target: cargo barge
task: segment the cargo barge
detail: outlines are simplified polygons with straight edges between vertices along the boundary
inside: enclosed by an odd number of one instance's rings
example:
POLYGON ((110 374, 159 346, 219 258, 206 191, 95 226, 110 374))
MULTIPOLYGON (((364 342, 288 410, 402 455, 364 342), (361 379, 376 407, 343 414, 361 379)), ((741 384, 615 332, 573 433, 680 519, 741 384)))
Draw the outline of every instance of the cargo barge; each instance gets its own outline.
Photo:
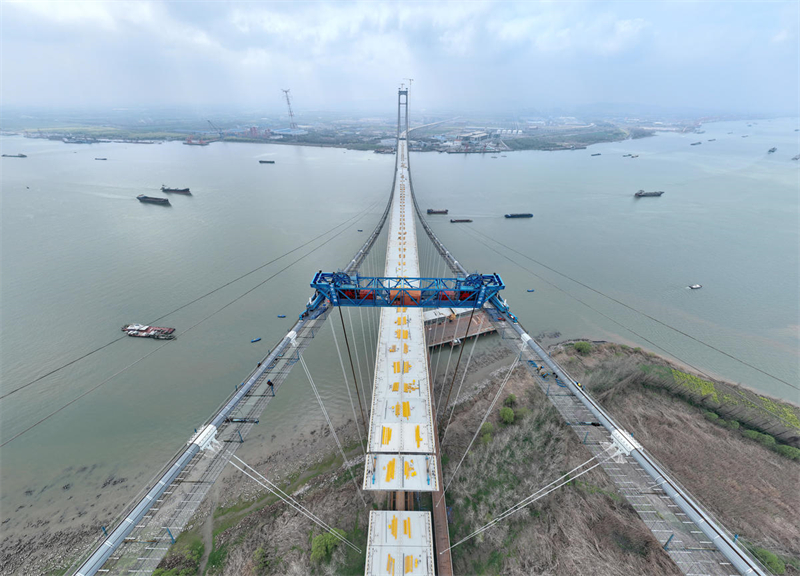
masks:
POLYGON ((504 217, 508 219, 513 218, 532 218, 534 214, 530 213, 513 213, 509 214, 505 214, 504 217))
POLYGON ((162 205, 170 205, 170 201, 168 199, 164 198, 151 197, 144 195, 140 195, 136 197, 140 202, 144 203, 148 203, 162 205))
POLYGON ((12 154, 14 155, 8 154, 2 154, 2 157, 13 158, 27 158, 27 155, 23 154, 19 153, 21 154, 12 154))
POLYGON ((165 193, 177 193, 182 194, 191 195, 191 192, 189 188, 184 188, 180 189, 174 188, 170 188, 164 187, 166 186, 162 184, 161 191, 165 193))
POLYGON ((275 164, 275 161, 273 160, 259 160, 259 163, 262 164, 275 164))
POLYGON ((121 330, 131 337, 151 338, 161 340, 168 340, 175 339, 175 328, 150 326, 138 324, 127 324, 122 327, 121 330))
POLYGON ((470 219, 450 219, 450 222, 453 223, 469 223, 473 221, 470 219))
POLYGON ((644 190, 640 190, 633 195, 638 198, 643 197, 659 197, 663 195, 664 191, 660 191, 646 192, 644 190))
POLYGON ((431 215, 434 214, 444 214, 444 215, 448 214, 449 210, 447 209, 443 209, 439 210, 435 209, 429 209, 431 208, 427 209, 427 214, 431 215))

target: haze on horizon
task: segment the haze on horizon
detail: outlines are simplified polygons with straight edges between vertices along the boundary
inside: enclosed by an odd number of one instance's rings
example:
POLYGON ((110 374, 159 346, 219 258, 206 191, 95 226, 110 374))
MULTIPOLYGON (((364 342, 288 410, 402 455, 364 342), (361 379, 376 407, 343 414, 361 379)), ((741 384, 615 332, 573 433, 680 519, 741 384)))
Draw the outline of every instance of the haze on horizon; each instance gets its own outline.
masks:
POLYGON ((0 104, 6 107, 44 107, 49 108, 137 106, 256 107, 277 114, 283 110, 280 88, 291 88, 296 110, 383 112, 393 107, 396 88, 404 78, 413 77, 413 101, 423 110, 521 110, 603 106, 700 111, 717 114, 799 115, 800 89, 800 3, 793 1, 759 2, 565 2, 350 3, 346 2, 4 2, 0 3, 0 104))

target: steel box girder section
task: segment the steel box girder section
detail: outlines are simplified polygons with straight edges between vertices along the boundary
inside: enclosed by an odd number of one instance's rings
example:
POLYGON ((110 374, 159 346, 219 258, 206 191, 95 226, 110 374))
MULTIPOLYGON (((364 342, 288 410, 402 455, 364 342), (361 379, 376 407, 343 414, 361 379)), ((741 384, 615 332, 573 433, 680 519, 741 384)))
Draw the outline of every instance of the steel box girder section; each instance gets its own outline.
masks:
POLYGON ((318 272, 310 285, 318 291, 318 296, 329 300, 333 306, 368 307, 414 307, 437 308, 447 307, 464 308, 480 308, 506 287, 498 274, 472 274, 465 277, 455 278, 379 277, 352 276, 341 272, 330 273, 318 272))

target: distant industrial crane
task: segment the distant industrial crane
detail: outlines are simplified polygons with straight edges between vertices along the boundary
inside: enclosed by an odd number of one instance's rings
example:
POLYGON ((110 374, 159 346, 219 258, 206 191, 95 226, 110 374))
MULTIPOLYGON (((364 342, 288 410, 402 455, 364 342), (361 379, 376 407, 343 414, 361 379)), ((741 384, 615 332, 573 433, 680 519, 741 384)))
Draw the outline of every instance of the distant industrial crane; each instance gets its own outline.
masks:
POLYGON ((289 116, 290 120, 290 129, 297 129, 298 127, 294 120, 294 115, 291 104, 289 93, 291 89, 281 89, 284 93, 288 109, 289 116))
POLYGON ((209 125, 216 131, 217 131, 221 140, 223 137, 223 131, 213 124, 214 123, 210 121, 212 120, 208 120, 209 125))

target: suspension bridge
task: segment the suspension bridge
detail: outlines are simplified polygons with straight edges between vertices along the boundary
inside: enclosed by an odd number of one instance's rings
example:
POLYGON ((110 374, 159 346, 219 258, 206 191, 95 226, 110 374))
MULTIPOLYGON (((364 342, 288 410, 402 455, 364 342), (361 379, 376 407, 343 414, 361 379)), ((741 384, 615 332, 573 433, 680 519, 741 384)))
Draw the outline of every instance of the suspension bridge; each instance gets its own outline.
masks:
MULTIPOLYGON (((311 282, 314 292, 291 329, 235 390, 183 445, 122 512, 116 526, 104 532, 69 573, 76 575, 152 573, 180 532, 184 530, 213 484, 228 463, 365 557, 365 575, 453 575, 451 549, 466 540, 450 543, 446 510, 446 491, 461 464, 447 478, 443 475, 437 413, 449 406, 453 383, 442 406, 436 407, 426 325, 423 310, 457 310, 458 318, 453 335, 498 331, 515 358, 489 409, 494 407, 513 368, 523 365, 564 420, 576 432, 586 450, 586 462, 517 503, 468 536, 472 538, 578 476, 598 467, 604 471, 681 571, 687 575, 767 575, 767 571, 631 434, 623 428, 530 336, 501 295, 505 283, 497 274, 469 273, 428 226, 414 194, 408 147, 408 88, 398 91, 397 147, 394 176, 387 206, 371 234, 347 265, 338 272, 318 271, 311 282), (371 510, 366 550, 361 550, 235 454, 297 363, 303 367, 351 476, 352 471, 303 355, 333 312, 341 321, 361 418, 354 413, 366 435, 364 476, 358 482, 352 477, 355 490, 390 494, 391 510, 371 510), (380 309, 370 395, 362 395, 341 310, 346 307, 380 309), (387 238, 383 276, 360 276, 359 271, 379 239, 387 238), (424 239, 437 259, 432 270, 447 269, 449 277, 423 277, 418 245, 424 239), (431 493, 433 510, 415 510, 413 494, 431 493)), ((341 361, 342 353, 334 331, 334 340, 341 361)), ((349 386, 342 361, 345 386, 349 386)))

